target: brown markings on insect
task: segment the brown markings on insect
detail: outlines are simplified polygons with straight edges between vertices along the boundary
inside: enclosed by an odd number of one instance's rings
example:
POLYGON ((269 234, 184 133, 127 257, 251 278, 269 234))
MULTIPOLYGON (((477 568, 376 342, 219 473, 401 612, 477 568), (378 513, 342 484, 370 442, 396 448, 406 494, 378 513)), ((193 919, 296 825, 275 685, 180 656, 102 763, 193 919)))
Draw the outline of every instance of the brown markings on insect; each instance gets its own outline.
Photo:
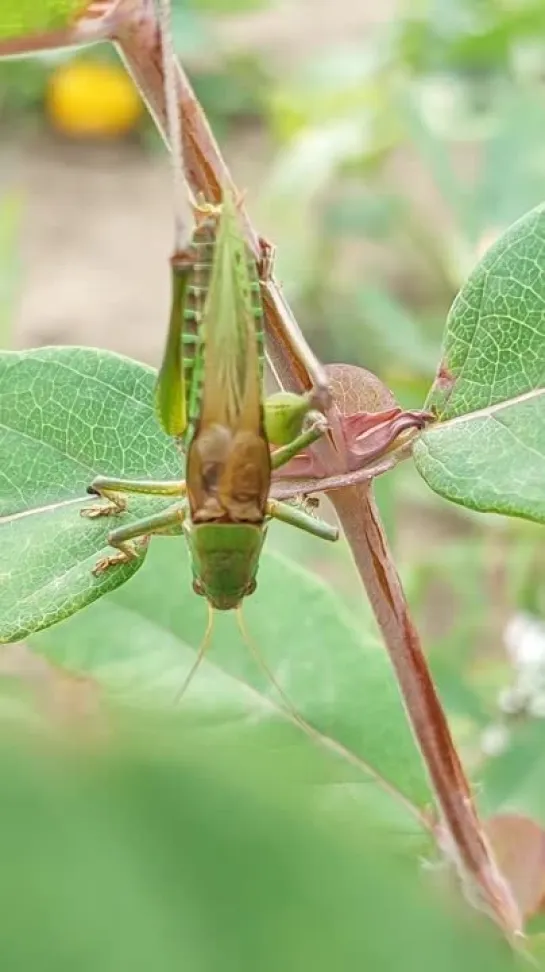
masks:
POLYGON ((250 431, 242 429, 232 431, 219 424, 211 424, 201 432, 197 432, 189 448, 187 459, 187 486, 192 521, 197 523, 215 521, 261 523, 264 519, 271 478, 270 456, 266 440, 250 431))

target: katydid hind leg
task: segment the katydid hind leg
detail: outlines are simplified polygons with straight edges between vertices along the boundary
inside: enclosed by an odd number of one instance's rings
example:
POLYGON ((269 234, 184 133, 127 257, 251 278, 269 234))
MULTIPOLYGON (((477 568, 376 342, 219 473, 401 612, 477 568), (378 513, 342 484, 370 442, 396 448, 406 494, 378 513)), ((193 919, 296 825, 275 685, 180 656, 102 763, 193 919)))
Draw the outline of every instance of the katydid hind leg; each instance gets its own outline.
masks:
POLYGON ((269 500, 267 504, 267 515, 319 538, 330 541, 337 541, 339 534, 338 529, 325 521, 317 518, 299 507, 275 500, 269 500))
POLYGON ((113 566, 129 562, 140 557, 146 548, 151 535, 159 534, 183 523, 187 512, 185 503, 155 514, 114 530, 108 534, 108 542, 110 546, 116 548, 117 552, 101 558, 95 565, 92 572, 97 577, 113 566))

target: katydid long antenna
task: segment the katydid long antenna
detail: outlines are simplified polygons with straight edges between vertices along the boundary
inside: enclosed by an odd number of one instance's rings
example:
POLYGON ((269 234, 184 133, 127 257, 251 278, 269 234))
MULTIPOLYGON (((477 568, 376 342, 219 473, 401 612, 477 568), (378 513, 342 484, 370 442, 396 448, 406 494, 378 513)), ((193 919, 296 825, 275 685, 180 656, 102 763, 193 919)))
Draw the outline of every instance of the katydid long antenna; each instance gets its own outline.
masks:
POLYGON ((208 615, 206 631, 197 652, 195 660, 191 666, 180 688, 177 692, 174 699, 174 705, 178 706, 197 672, 205 656, 210 644, 213 629, 214 615, 214 610, 208 603, 208 615))
MULTIPOLYGON (((254 640, 250 634, 245 621, 241 604, 236 610, 237 625, 243 640, 250 651, 258 666, 276 691, 281 701, 281 708, 288 717, 313 740, 319 743, 323 741, 319 732, 299 714, 294 705, 289 699, 262 655, 254 640)), ((213 630, 214 618, 214 609, 208 604, 208 617, 206 630, 193 662, 180 688, 176 693, 173 704, 178 706, 198 671, 210 645, 213 630)))
POLYGON ((254 659, 261 670, 278 694, 281 701, 281 708, 288 717, 314 741, 320 744, 324 742, 320 733, 301 716, 282 688, 251 635, 246 624, 241 604, 236 610, 237 622, 242 638, 251 652, 254 659))
POLYGON ((194 217, 195 201, 185 175, 181 115, 178 98, 177 74, 172 25, 172 15, 171 0, 158 0, 160 16, 162 57, 165 92, 166 124, 168 139, 170 143, 174 196, 175 252, 178 253, 186 248, 191 240, 194 228, 194 217))
POLYGON ((272 376, 281 391, 284 391, 284 386, 280 376, 269 353, 266 351, 265 353, 266 361, 272 376))

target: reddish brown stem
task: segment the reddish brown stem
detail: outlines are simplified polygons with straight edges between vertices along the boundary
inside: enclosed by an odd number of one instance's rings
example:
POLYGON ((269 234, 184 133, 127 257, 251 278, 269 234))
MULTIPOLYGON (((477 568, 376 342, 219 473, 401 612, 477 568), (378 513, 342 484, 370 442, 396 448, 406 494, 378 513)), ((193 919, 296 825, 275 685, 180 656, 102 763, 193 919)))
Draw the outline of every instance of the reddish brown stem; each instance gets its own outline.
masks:
POLYGON ((520 913, 509 886, 498 868, 475 809, 470 788, 452 739, 446 718, 431 677, 418 635, 411 621, 400 580, 391 557, 369 485, 361 484, 336 491, 330 496, 343 527, 395 670, 409 720, 428 771, 442 816, 438 836, 446 852, 455 862, 469 893, 477 893, 497 922, 511 935, 520 933, 522 924, 520 913))
MULTIPOLYGON (((160 31, 155 17, 152 0, 118 0, 111 37, 116 43, 123 61, 139 88, 165 142, 169 147, 160 31)), ((314 388, 316 405, 327 409, 330 404, 328 384, 324 369, 302 337, 300 329, 274 277, 270 275, 264 286, 265 308, 269 352, 282 382, 299 391, 314 388)), ((235 185, 201 107, 182 68, 177 64, 177 84, 181 118, 185 174, 194 193, 203 193, 208 202, 220 202, 225 187, 237 194, 235 185)), ((259 263, 268 252, 253 227, 245 209, 241 204, 240 213, 247 240, 259 263)))

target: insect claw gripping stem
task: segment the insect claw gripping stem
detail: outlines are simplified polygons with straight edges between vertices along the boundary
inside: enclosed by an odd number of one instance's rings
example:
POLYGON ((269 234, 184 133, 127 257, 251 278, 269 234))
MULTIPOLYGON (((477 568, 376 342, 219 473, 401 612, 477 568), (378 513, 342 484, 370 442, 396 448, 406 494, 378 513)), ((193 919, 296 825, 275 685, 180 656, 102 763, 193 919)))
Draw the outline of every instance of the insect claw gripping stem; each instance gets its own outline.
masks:
POLYGON ((273 275, 276 252, 276 247, 263 237, 259 237, 259 241, 260 259, 258 263, 258 268, 259 278, 262 284, 270 281, 273 275))

